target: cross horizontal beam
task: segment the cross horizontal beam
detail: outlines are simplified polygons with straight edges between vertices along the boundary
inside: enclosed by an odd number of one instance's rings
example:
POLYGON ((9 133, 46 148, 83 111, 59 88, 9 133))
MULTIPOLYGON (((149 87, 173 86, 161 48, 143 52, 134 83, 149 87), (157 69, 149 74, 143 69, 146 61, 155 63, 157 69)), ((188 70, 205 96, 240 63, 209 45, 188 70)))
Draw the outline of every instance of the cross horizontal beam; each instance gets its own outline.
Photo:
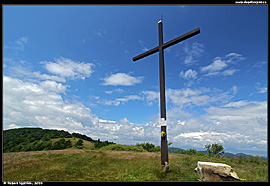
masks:
MULTIPOLYGON (((165 49, 184 40, 185 40, 200 33, 200 28, 196 28, 198 29, 195 29, 185 34, 180 36, 165 43, 161 45, 162 48, 165 49)), ((159 48, 160 46, 158 46, 154 48, 137 56, 133 57, 133 61, 136 61, 143 58, 148 56, 154 53, 159 51, 159 48)))

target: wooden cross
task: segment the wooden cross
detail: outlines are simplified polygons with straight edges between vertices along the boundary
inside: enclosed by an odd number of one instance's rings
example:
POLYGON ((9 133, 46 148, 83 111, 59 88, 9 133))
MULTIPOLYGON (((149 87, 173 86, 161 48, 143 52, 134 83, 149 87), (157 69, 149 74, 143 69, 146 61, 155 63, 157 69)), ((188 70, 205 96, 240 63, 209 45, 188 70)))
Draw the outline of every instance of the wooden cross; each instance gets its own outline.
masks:
POLYGON ((169 171, 168 150, 167 138, 166 127, 166 113, 165 92, 165 83, 164 62, 164 49, 165 49, 171 46, 187 39, 200 33, 200 29, 198 28, 191 31, 187 33, 169 41, 165 43, 163 43, 163 29, 162 22, 161 19, 158 23, 159 41, 159 45, 156 47, 137 56, 133 58, 133 62, 148 56, 157 52, 159 52, 159 67, 160 87, 160 110, 161 114, 160 115, 161 135, 161 163, 162 169, 166 168, 165 172, 169 171))

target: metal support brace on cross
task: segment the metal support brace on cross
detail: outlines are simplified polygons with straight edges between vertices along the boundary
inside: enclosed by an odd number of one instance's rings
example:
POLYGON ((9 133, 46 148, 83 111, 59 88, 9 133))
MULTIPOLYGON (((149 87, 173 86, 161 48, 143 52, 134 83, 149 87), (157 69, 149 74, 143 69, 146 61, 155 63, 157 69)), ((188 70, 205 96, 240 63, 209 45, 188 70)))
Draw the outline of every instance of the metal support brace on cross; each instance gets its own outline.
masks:
POLYGON ((165 43, 163 43, 163 27, 161 19, 158 23, 159 41, 159 45, 156 47, 137 56, 133 58, 133 62, 148 56, 157 52, 159 52, 159 66, 160 88, 160 115, 161 137, 161 165, 163 170, 165 168, 166 173, 169 170, 168 150, 166 126, 166 112, 165 91, 165 80, 164 59, 164 49, 165 49, 171 46, 187 39, 200 33, 200 28, 195 29, 187 33, 169 41, 165 43))

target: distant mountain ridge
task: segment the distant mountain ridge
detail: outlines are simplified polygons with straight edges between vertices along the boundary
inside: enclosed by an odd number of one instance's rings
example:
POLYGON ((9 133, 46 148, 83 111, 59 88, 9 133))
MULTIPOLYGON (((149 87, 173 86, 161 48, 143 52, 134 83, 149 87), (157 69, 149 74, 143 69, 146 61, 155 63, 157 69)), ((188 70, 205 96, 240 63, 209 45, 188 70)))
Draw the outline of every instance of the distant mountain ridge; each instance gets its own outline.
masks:
MULTIPOLYGON (((228 158, 240 158, 238 157, 246 158, 250 157, 253 155, 248 155, 244 153, 238 153, 234 154, 232 153, 226 152, 220 155, 223 157, 228 158)), ((180 148, 174 147, 169 147, 168 150, 170 153, 181 153, 181 151, 185 151, 185 150, 180 148)), ((265 161, 267 161, 267 157, 261 156, 260 157, 265 161)), ((201 152, 205 154, 207 154, 207 151, 198 151, 196 152, 201 152)))

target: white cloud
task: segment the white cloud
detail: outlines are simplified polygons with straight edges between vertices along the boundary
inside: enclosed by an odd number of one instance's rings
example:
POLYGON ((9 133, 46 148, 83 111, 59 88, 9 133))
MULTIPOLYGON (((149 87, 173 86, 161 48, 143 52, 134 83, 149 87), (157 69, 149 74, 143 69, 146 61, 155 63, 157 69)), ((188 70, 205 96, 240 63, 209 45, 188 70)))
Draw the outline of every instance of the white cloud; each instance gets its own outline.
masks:
POLYGON ((267 87, 260 87, 262 88, 258 88, 258 93, 266 93, 267 91, 267 87))
POLYGON ((35 72, 28 74, 29 76, 37 78, 41 80, 50 80, 60 82, 64 82, 62 83, 66 82, 65 78, 63 77, 56 76, 54 75, 42 74, 38 71, 36 72, 35 72))
MULTIPOLYGON (((167 115, 168 119, 172 120, 176 120, 180 118, 182 119, 180 120, 184 120, 194 117, 194 114, 189 112, 182 108, 180 107, 182 106, 177 107, 179 106, 175 106, 171 108, 168 108, 167 113, 167 115)), ((184 125, 185 123, 185 121, 178 121, 177 120, 178 124, 184 125)))
POLYGON ((85 79, 85 77, 90 77, 93 72, 93 69, 92 69, 94 65, 92 63, 88 63, 76 61, 71 60, 71 59, 61 57, 57 59, 55 59, 55 62, 45 61, 44 61, 40 63, 45 64, 45 67, 47 71, 51 73, 61 77, 61 78, 78 79, 85 79))
POLYGON ((54 81, 53 81, 45 80, 47 81, 43 81, 39 83, 40 88, 48 91, 59 93, 63 93, 65 92, 67 87, 68 87, 68 85, 64 85, 60 83, 58 83, 54 81))
POLYGON ((220 71, 209 72, 203 76, 215 76, 219 75, 224 76, 232 76, 235 72, 239 71, 236 69, 226 69, 228 70, 220 71))
POLYGON ((267 87, 258 87, 257 85, 257 88, 258 92, 257 93, 263 94, 267 92, 267 87))
POLYGON ((265 142, 267 138, 267 102, 259 102, 240 101, 236 102, 231 102, 224 106, 226 108, 216 107, 205 108, 206 113, 200 117, 196 116, 189 119, 176 121, 172 120, 168 121, 168 140, 173 142, 175 146, 188 146, 198 148, 203 148, 205 144, 214 143, 222 143, 226 149, 230 148, 250 150, 255 149, 265 151, 267 147, 265 142))
MULTIPOLYGON (((208 105, 213 102, 218 103, 225 103, 229 101, 230 101, 231 97, 229 94, 234 93, 235 89, 235 85, 231 90, 227 92, 217 93, 214 91, 212 91, 208 88, 192 89, 188 88, 178 89, 167 89, 166 92, 167 102, 173 104, 173 106, 179 108, 179 109, 191 106, 204 106, 208 105), (207 94, 211 91, 211 95, 207 94)), ((127 101, 136 100, 142 101, 146 100, 147 104, 147 105, 152 106, 154 103, 159 104, 159 101, 160 95, 158 91, 142 91, 141 94, 137 95, 128 95, 121 98, 117 98, 113 100, 98 100, 98 103, 109 105, 119 106, 121 104, 129 102, 127 101)), ((176 113, 175 110, 174 113, 176 113)))
POLYGON ((255 87, 257 91, 257 93, 261 93, 262 94, 267 93, 268 88, 266 87, 262 87, 260 82, 257 82, 255 87))
POLYGON ((16 42, 17 46, 15 48, 22 51, 24 50, 25 43, 26 45, 28 42, 28 37, 20 37, 16 42))
POLYGON ((222 73, 223 76, 231 76, 237 71, 239 70, 236 69, 228 69, 223 72, 222 73))
POLYGON ((153 101, 158 100, 160 96, 160 93, 159 92, 149 91, 142 91, 142 92, 144 95, 146 99, 148 105, 151 106, 153 105, 153 101))
POLYGON ((157 124, 153 123, 147 123, 139 124, 130 122, 127 118, 123 118, 118 121, 119 122, 105 120, 101 120, 101 122, 96 122, 99 124, 95 125, 94 131, 89 128, 89 136, 90 136, 97 139, 98 138, 104 140, 114 141, 115 142, 125 144, 133 144, 133 145, 138 142, 143 142, 147 141, 158 144, 159 142, 159 138, 160 128, 155 125, 157 124))
MULTIPOLYGON (((168 103, 172 103, 174 107, 181 108, 192 106, 203 106, 208 105, 213 102, 218 103, 224 103, 228 102, 231 98, 230 94, 233 90, 231 91, 219 93, 213 90, 212 91, 208 88, 192 89, 188 88, 184 88, 182 89, 167 89, 166 92, 166 98, 168 103), (210 95, 208 94, 210 91, 210 95)), ((154 102, 159 100, 159 92, 151 91, 142 91, 144 97, 149 105, 153 105, 153 101, 154 102)))
POLYGON ((142 51, 145 52, 149 50, 149 49, 145 47, 144 42, 141 40, 138 41, 142 47, 142 51))
POLYGON ((236 63, 237 62, 245 59, 245 57, 244 57, 240 54, 234 53, 230 53, 228 54, 223 58, 229 63, 236 63))
POLYGON ((240 101, 236 102, 232 102, 225 105, 224 107, 233 107, 232 109, 228 108, 223 108, 211 107, 206 109, 208 116, 206 116, 210 119, 216 119, 222 121, 229 121, 227 120, 234 121, 242 121, 240 122, 246 121, 252 118, 255 119, 261 118, 266 121, 267 119, 267 115, 266 111, 267 107, 267 103, 265 102, 255 102, 240 101))
POLYGON ((6 46, 5 44, 4 48, 15 50, 16 50, 24 51, 25 45, 30 42, 29 41, 28 37, 20 37, 20 38, 11 44, 12 45, 6 46))
POLYGON ((44 81, 37 83, 33 83, 24 81, 6 76, 4 76, 3 79, 3 103, 4 101, 3 110, 3 118, 4 128, 8 128, 11 124, 22 127, 29 126, 38 126, 46 128, 53 128, 62 129, 77 130, 82 129, 84 125, 91 126, 92 115, 91 110, 79 102, 75 103, 70 103, 63 100, 60 94, 65 92, 67 86, 53 81, 44 81))
POLYGON ((232 107, 236 108, 244 106, 248 104, 248 102, 243 100, 244 101, 231 102, 221 107, 232 107))
POLYGON ((106 85, 119 86, 117 85, 126 86, 131 86, 142 82, 143 78, 144 77, 134 77, 130 75, 123 73, 115 73, 117 74, 113 74, 104 78, 104 83, 102 85, 108 86, 106 85))
POLYGON ((215 61, 211 64, 207 66, 201 68, 202 73, 203 72, 207 71, 214 72, 212 71, 217 71, 221 70, 227 66, 227 64, 225 63, 226 62, 219 59, 216 60, 213 60, 215 61))
POLYGON ((225 56, 227 57, 241 57, 242 55, 235 53, 230 53, 225 56))
POLYGON ((201 67, 201 72, 203 72, 208 73, 203 76, 214 76, 218 75, 227 76, 231 76, 236 72, 239 70, 235 69, 229 69, 223 70, 226 68, 230 65, 233 64, 235 64, 240 61, 246 59, 240 54, 234 53, 230 53, 222 57, 216 57, 210 65, 203 67, 201 67))
POLYGON ((99 119, 99 123, 112 124, 116 124, 116 121, 109 120, 99 119))
POLYGON ((112 94, 114 92, 112 91, 105 91, 106 94, 112 94))
POLYGON ((124 91, 125 90, 119 88, 117 89, 106 91, 105 92, 106 94, 119 93, 123 93, 124 91))
POLYGON ((178 106, 182 107, 187 106, 192 104, 198 106, 202 106, 208 104, 211 100, 209 96, 205 94, 204 93, 203 91, 199 90, 193 90, 189 88, 185 89, 168 89, 167 92, 167 99, 172 102, 175 106, 178 106))
POLYGON ((190 46, 187 44, 185 44, 184 48, 183 46, 183 50, 186 55, 184 61, 184 63, 188 65, 197 62, 196 58, 200 57, 201 55, 204 51, 204 46, 205 45, 195 42, 190 46))
POLYGON ((111 105, 118 106, 122 103, 122 104, 127 102, 131 100, 143 100, 143 98, 137 95, 130 95, 126 96, 122 98, 118 98, 114 100, 102 100, 97 102, 107 105, 111 105))
POLYGON ((260 62, 256 62, 252 67, 253 68, 260 68, 264 66, 265 65, 267 65, 267 61, 258 61, 260 62))
POLYGON ((185 72, 181 71, 179 75, 179 76, 184 78, 185 79, 196 79, 197 77, 197 72, 194 70, 190 69, 185 72))
POLYGON ((30 69, 31 69, 31 65, 30 68, 27 64, 29 63, 26 61, 21 60, 19 61, 14 60, 11 58, 4 58, 4 61, 2 62, 9 65, 5 65, 7 70, 6 69, 5 74, 8 74, 9 76, 18 78, 31 81, 34 82, 36 82, 40 80, 50 80, 60 82, 66 82, 66 79, 63 77, 58 76, 54 75, 43 74, 39 71, 32 72, 30 69))
POLYGON ((14 124, 9 124, 11 125, 8 125, 7 129, 9 129, 20 128, 20 127, 14 124))
POLYGON ((234 85, 232 88, 232 91, 234 95, 237 93, 238 89, 238 87, 234 85))

